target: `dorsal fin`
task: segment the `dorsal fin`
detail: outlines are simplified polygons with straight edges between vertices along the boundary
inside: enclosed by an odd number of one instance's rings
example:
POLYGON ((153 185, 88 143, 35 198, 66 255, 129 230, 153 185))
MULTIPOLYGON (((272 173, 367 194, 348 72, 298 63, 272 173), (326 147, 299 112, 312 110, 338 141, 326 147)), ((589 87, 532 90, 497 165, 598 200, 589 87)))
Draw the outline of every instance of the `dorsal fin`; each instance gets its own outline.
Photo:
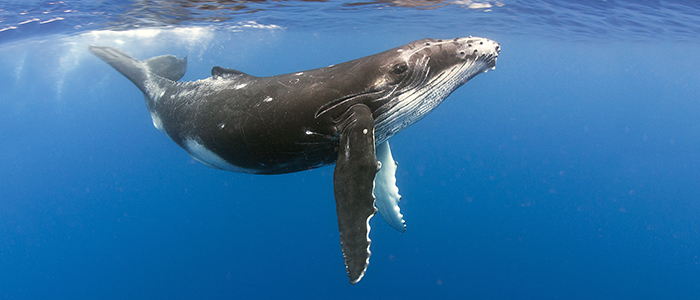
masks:
POLYGON ((211 71, 212 75, 212 77, 216 79, 218 78, 231 79, 236 78, 240 76, 248 76, 253 77, 239 70, 223 68, 218 66, 214 66, 211 71))

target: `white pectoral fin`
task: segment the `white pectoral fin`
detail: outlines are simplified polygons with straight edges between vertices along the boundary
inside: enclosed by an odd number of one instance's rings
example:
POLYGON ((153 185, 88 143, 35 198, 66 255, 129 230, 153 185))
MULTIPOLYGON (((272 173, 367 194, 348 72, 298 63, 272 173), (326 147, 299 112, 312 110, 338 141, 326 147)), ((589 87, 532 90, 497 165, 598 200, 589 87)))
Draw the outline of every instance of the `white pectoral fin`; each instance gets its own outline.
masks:
POLYGON ((387 223, 400 232, 404 232, 406 228, 404 220, 399 208, 398 204, 401 198, 398 192, 395 175, 398 163, 394 161, 391 152, 388 141, 376 146, 376 158, 381 164, 381 168, 377 173, 375 178, 374 193, 376 199, 375 204, 381 215, 387 223))

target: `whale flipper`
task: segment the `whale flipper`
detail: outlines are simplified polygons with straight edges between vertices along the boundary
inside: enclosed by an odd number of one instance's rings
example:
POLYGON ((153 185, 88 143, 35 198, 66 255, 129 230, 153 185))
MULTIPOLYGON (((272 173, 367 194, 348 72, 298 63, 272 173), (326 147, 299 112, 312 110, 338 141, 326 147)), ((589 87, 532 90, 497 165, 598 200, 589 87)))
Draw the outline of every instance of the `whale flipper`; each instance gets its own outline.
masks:
POLYGON ((338 120, 338 129, 340 136, 340 142, 337 161, 334 173, 334 190, 342 250, 348 275, 352 284, 357 283, 363 276, 368 265, 371 253, 369 249, 370 244, 369 233, 370 229, 369 220, 377 211, 374 205, 375 199, 373 193, 374 181, 378 168, 378 163, 375 156, 374 123, 371 110, 365 104, 357 104, 350 107, 338 120))
POLYGON ((375 179, 374 190, 374 194, 376 198, 376 205, 382 217, 387 223, 400 232, 405 232, 406 228, 405 222, 399 208, 398 204, 401 198, 398 192, 395 175, 398 165, 393 159, 388 141, 376 146, 376 156, 381 165, 375 179))

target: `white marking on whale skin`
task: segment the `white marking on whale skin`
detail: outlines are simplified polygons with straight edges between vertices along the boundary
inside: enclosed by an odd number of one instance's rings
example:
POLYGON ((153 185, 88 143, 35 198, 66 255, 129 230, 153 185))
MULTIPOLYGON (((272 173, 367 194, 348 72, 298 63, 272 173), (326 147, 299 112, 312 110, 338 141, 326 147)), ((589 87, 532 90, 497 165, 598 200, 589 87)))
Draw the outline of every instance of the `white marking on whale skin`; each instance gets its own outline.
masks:
POLYGON ((386 86, 387 82, 387 79, 384 77, 380 77, 374 82, 373 86, 378 88, 386 86))
POLYGON ((273 98, 269 96, 265 96, 267 97, 262 101, 267 103, 273 100, 273 98))
POLYGON ((165 88, 160 86, 157 81, 152 79, 152 75, 149 71, 148 73, 147 71, 148 77, 144 84, 145 87, 149 98, 153 100, 154 103, 158 101, 165 93, 165 88))
POLYGON ((150 112, 150 113, 154 127, 159 130, 159 131, 164 132, 162 120, 160 118, 156 113, 152 112, 150 112))
POLYGON ((178 93, 174 95, 175 97, 173 98, 184 99, 191 99, 196 97, 199 91, 198 89, 183 89, 178 92, 178 93))
POLYGON ((247 83, 241 83, 243 84, 239 84, 235 86, 234 85, 234 89, 241 89, 246 87, 247 85, 247 83))
MULTIPOLYGON (((377 210, 376 203, 376 198, 374 193, 375 187, 375 183, 373 180, 372 196, 375 200, 373 204, 374 212, 367 217, 366 222, 366 229, 367 227, 366 233, 367 247, 366 249, 367 253, 367 257, 365 263, 364 269, 359 275, 357 279, 350 283, 355 284, 361 280, 364 276, 367 270, 369 263, 370 258, 372 254, 371 249, 370 251, 371 240, 369 236, 371 229, 370 221, 372 217, 376 214, 377 210)), ((347 264, 346 267, 347 270, 347 264)))
POLYGON ((375 204, 384 220, 395 229, 400 232, 405 232, 406 226, 398 204, 401 198, 398 192, 395 175, 398 164, 393 159, 388 141, 376 146, 376 155, 377 159, 380 163, 380 169, 377 173, 374 182, 374 188, 373 192, 376 198, 375 204))
POLYGON ((293 74, 299 76, 304 74, 304 72, 300 72, 293 74))
POLYGON ((346 139, 344 153, 345 157, 350 157, 350 146, 349 148, 350 142, 350 138, 349 135, 346 139))
POLYGON ((495 50, 495 46, 493 46, 498 44, 493 41, 487 39, 481 38, 473 38, 473 42, 467 43, 467 51, 471 50, 472 54, 476 54, 480 56, 483 55, 492 55, 497 54, 497 50, 495 50))
POLYGON ((210 167, 234 172, 251 173, 253 172, 250 170, 238 167, 231 164, 226 161, 213 152, 208 149, 199 141, 191 138, 184 139, 183 148, 189 153, 191 157, 203 164, 210 167))
POLYGON ((224 129, 224 128, 226 124, 224 123, 220 123, 219 126, 220 129, 224 129))
POLYGON ((366 239, 368 244, 367 247, 367 257, 365 263, 365 267, 356 280, 350 282, 353 284, 355 284, 361 280, 364 276, 367 270, 367 269, 371 255, 372 254, 370 248, 371 243, 371 239, 369 237, 370 229, 371 231, 370 221, 376 212, 376 207, 375 209, 375 213, 372 214, 367 218, 366 223, 367 230, 366 239))
MULTIPOLYGON (((306 129, 304 133, 309 136, 313 135, 321 137, 327 138, 327 136, 321 133, 312 131, 313 130, 306 129)), ((324 164, 319 164, 322 165, 324 164)), ((312 141, 311 143, 313 143, 312 141)))

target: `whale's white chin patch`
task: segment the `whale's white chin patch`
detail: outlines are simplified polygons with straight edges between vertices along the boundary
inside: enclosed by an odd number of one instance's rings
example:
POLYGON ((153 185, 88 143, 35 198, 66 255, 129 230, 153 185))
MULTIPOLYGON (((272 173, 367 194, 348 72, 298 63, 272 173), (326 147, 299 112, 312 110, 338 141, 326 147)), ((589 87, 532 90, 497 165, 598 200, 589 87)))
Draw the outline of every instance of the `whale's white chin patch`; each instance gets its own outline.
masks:
POLYGON ((194 139, 188 139, 190 138, 184 140, 184 146, 185 150, 189 153, 191 157, 203 164, 210 167, 223 170, 237 172, 250 173, 248 170, 235 166, 229 163, 223 159, 213 152, 208 149, 200 142, 194 139))

